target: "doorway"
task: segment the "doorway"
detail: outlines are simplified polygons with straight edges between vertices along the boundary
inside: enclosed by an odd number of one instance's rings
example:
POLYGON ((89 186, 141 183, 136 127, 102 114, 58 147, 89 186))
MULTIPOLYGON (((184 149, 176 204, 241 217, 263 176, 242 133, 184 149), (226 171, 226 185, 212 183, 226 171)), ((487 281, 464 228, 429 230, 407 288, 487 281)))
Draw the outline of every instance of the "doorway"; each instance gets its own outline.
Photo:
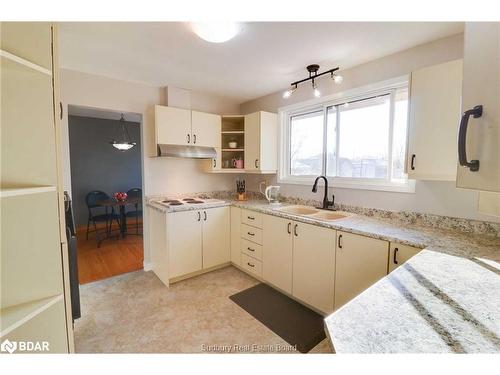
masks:
POLYGON ((69 105, 68 110, 68 122, 71 180, 71 196, 77 241, 77 254, 79 283, 83 284, 142 269, 144 256, 143 241, 143 191, 141 149, 141 133, 142 115, 138 114, 69 105), (127 141, 130 148, 122 147, 127 141))

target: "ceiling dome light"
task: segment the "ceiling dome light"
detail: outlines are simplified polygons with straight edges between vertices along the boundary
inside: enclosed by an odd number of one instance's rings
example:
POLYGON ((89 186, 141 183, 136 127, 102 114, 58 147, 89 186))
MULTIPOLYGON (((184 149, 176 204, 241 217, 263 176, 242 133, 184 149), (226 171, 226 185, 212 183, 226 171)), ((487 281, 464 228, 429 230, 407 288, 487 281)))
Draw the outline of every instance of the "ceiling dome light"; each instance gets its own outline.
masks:
POLYGON ((233 38, 239 33, 240 29, 240 25, 235 22, 192 22, 191 25, 193 31, 201 38, 209 42, 214 43, 222 43, 228 41, 233 38))

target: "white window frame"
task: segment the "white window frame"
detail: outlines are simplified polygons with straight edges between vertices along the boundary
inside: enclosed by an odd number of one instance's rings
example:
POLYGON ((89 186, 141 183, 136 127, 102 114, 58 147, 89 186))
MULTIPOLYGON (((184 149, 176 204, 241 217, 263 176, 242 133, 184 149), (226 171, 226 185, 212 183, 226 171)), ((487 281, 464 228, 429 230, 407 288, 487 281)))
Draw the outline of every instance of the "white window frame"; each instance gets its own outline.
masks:
MULTIPOLYGON (((279 108, 279 149, 278 182, 283 184, 312 185, 316 176, 295 176, 290 174, 290 120, 292 116, 321 109, 324 114, 324 128, 323 149, 326 153, 326 136, 327 128, 326 123, 327 119, 326 112, 329 107, 345 103, 347 101, 358 100, 364 97, 375 96, 390 93, 391 107, 389 130, 389 149, 388 162, 392 169, 392 144, 394 113, 394 94, 396 89, 409 88, 409 74, 400 77, 341 92, 320 98, 316 98, 303 102, 279 108)), ((341 188, 385 191, 411 193, 415 193, 415 180, 407 179, 403 182, 365 178, 332 177, 328 177, 330 186, 341 188)), ((325 156, 323 157, 323 170, 326 174, 325 156)), ((407 121, 407 135, 409 126, 407 121)))

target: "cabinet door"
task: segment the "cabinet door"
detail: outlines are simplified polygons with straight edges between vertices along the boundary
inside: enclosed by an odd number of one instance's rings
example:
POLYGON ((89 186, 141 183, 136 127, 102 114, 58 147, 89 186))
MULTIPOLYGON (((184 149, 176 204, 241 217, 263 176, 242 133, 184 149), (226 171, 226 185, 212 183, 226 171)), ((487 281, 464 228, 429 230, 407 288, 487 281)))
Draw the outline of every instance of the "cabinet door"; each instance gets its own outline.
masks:
POLYGON ((170 279, 197 271, 202 270, 202 217, 200 211, 185 211, 167 214, 167 230, 169 258, 169 277, 170 279))
POLYGON ((220 171, 221 169, 221 150, 220 148, 216 148, 216 157, 211 159, 205 160, 205 165, 204 170, 207 172, 213 172, 220 171))
POLYGON ((244 152, 245 170, 256 171, 260 169, 260 136, 261 138, 260 129, 260 112, 256 112, 245 116, 245 148, 244 152))
POLYGON ((203 268, 205 269, 226 263, 230 261, 230 234, 228 230, 230 226, 230 207, 219 207, 205 210, 202 211, 203 229, 203 268))
POLYGON ((155 105, 155 116, 156 138, 157 144, 189 145, 192 144, 191 127, 191 111, 189 110, 165 106, 155 105))
POLYGON ((467 111, 478 105, 483 105, 483 112, 481 117, 477 118, 470 117, 466 137, 466 151, 467 161, 474 160, 479 160, 479 170, 473 172, 467 167, 459 166, 457 174, 457 187, 491 191, 500 191, 500 57, 500 23, 473 22, 465 24, 464 41, 464 60, 462 106, 462 111, 467 111))
POLYGON ((231 262, 239 266, 241 262, 241 255, 240 257, 241 252, 240 247, 241 233, 240 229, 241 223, 241 209, 238 207, 233 207, 233 205, 230 209, 230 221, 231 219, 230 227, 231 237, 230 241, 231 255, 231 262))
POLYGON ((387 274, 389 245, 388 242, 359 235, 337 231, 335 271, 335 309, 337 309, 359 294, 387 274))
POLYGON ((292 294, 292 221, 269 215, 264 215, 263 220, 263 276, 264 280, 274 285, 280 289, 288 293, 292 294))
POLYGON ((293 223, 293 285, 292 292, 293 296, 325 313, 333 312, 334 304, 335 253, 335 232, 334 230, 313 225, 300 223, 293 223))
POLYGON ((409 140, 407 162, 408 162, 407 171, 410 178, 425 180, 448 180, 455 181, 456 177, 457 151, 457 127, 460 119, 461 105, 462 75, 462 60, 457 60, 425 68, 412 72, 411 80, 409 140))
POLYGON ((389 257, 389 261, 388 272, 391 272, 403 264, 407 261, 412 257, 421 251, 421 249, 410 246, 391 242, 390 244, 389 257))
POLYGON ((192 130, 192 145, 219 148, 221 147, 221 116, 214 114, 195 111, 192 111, 192 120, 191 124, 192 130))
POLYGON ((258 164, 258 169, 262 171, 277 171, 277 157, 278 153, 277 149, 278 141, 278 114, 261 111, 260 114, 260 158, 258 164))

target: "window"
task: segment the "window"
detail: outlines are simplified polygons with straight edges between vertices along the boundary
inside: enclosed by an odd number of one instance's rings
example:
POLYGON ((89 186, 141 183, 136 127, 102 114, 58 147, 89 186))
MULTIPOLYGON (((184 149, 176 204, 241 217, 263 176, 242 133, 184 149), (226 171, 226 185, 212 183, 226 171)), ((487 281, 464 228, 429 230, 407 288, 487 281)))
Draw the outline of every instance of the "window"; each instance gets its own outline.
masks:
POLYGON ((406 148, 408 100, 407 81, 389 87, 368 91, 356 90, 357 93, 342 100, 332 100, 295 110, 283 112, 284 117, 283 146, 279 181, 309 184, 313 177, 324 174, 332 181, 333 185, 357 188, 372 188, 379 190, 411 191, 412 187, 404 172, 406 148))

